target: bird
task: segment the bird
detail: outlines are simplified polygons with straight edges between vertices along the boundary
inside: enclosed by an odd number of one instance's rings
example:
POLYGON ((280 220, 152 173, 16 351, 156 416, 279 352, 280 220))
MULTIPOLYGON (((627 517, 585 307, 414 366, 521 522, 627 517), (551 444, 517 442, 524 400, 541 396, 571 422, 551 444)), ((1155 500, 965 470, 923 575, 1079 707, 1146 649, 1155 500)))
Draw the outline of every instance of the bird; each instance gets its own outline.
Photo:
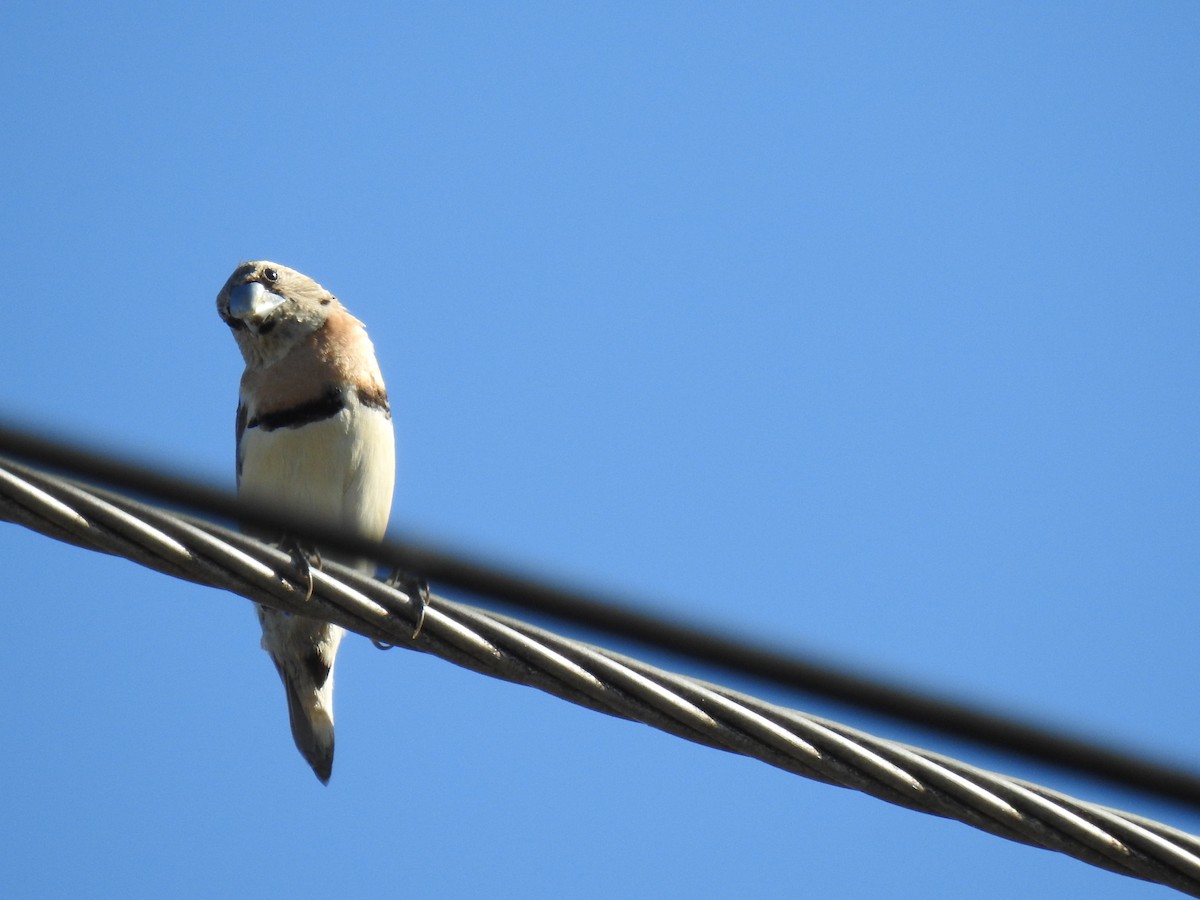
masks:
MULTIPOLYGON (((327 290, 305 274, 271 261, 250 261, 237 266, 217 295, 218 316, 229 326, 244 360, 236 418, 236 466, 238 496, 269 504, 281 514, 313 519, 373 540, 383 537, 389 519, 395 480, 395 438, 388 396, 373 345, 364 326, 327 290)), ((336 655, 345 631, 338 625, 257 605, 263 648, 270 656, 285 688, 291 730, 297 748, 323 785, 330 780, 334 753, 333 685, 336 655)), ((373 575, 375 565, 365 560, 337 560, 373 575)), ((292 544, 308 577, 311 595, 311 573, 303 550, 292 544)))

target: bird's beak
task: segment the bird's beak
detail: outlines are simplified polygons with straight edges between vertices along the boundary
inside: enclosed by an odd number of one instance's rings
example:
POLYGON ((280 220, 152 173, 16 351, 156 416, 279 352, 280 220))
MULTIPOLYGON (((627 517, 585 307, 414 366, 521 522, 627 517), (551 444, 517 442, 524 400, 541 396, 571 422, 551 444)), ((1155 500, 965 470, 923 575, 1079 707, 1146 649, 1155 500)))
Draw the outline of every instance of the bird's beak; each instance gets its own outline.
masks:
POLYGON ((231 290, 229 301, 229 316, 246 324, 256 326, 262 323, 284 300, 281 295, 265 290, 259 282, 247 282, 231 290))

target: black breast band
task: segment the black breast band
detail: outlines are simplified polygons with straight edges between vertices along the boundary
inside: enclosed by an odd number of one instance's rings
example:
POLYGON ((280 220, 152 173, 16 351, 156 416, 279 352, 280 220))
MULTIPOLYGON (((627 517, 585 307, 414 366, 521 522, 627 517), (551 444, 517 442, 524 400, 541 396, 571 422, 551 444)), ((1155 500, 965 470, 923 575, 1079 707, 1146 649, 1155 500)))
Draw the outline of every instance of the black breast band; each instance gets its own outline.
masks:
POLYGON ((272 431, 283 428, 294 428, 333 417, 347 407, 347 400, 345 390, 338 388, 333 388, 323 396, 290 408, 260 415, 248 420, 246 428, 260 428, 266 431, 272 431))

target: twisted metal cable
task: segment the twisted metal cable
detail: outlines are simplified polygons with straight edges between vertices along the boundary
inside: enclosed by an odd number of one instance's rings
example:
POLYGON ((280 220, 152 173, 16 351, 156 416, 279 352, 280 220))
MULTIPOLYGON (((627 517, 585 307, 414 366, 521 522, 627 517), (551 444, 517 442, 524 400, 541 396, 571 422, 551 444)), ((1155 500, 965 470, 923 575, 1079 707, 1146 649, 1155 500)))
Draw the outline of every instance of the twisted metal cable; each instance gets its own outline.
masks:
POLYGON ((413 638, 419 607, 409 595, 333 562, 312 571, 313 593, 306 601, 307 583, 294 558, 279 549, 205 521, 173 513, 0 459, 0 517, 68 543, 127 558, 165 574, 228 590, 270 607, 329 620, 380 643, 434 654, 463 667, 507 681, 532 686, 588 708, 646 724, 694 742, 761 760, 781 769, 833 785, 851 788, 911 809, 959 821, 1010 840, 1057 851, 1117 873, 1163 884, 1200 898, 1200 837, 1132 814, 1088 803, 1040 786, 987 771, 921 749, 878 738, 849 727, 678 674, 502 616, 437 596, 431 597, 420 634, 413 638))
POLYGON ((338 551, 350 558, 369 558, 473 595, 506 603, 513 608, 670 653, 716 669, 836 701, 988 747, 1200 809, 1200 772, 1004 715, 830 665, 783 650, 655 615, 620 600, 526 576, 509 569, 409 542, 374 542, 319 521, 280 513, 271 503, 256 503, 200 483, 152 469, 115 456, 64 443, 0 422, 0 455, 181 508, 218 521, 237 522, 266 534, 286 534, 327 551, 338 551))

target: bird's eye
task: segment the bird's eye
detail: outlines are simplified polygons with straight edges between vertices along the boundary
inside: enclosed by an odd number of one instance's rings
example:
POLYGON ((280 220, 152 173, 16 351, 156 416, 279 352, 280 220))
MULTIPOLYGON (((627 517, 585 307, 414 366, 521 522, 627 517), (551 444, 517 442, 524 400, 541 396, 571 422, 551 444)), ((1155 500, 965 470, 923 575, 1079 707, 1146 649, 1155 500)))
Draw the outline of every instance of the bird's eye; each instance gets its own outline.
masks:
POLYGON ((263 273, 267 281, 274 283, 278 281, 279 276, 277 270, 270 268, 266 268, 263 273))

